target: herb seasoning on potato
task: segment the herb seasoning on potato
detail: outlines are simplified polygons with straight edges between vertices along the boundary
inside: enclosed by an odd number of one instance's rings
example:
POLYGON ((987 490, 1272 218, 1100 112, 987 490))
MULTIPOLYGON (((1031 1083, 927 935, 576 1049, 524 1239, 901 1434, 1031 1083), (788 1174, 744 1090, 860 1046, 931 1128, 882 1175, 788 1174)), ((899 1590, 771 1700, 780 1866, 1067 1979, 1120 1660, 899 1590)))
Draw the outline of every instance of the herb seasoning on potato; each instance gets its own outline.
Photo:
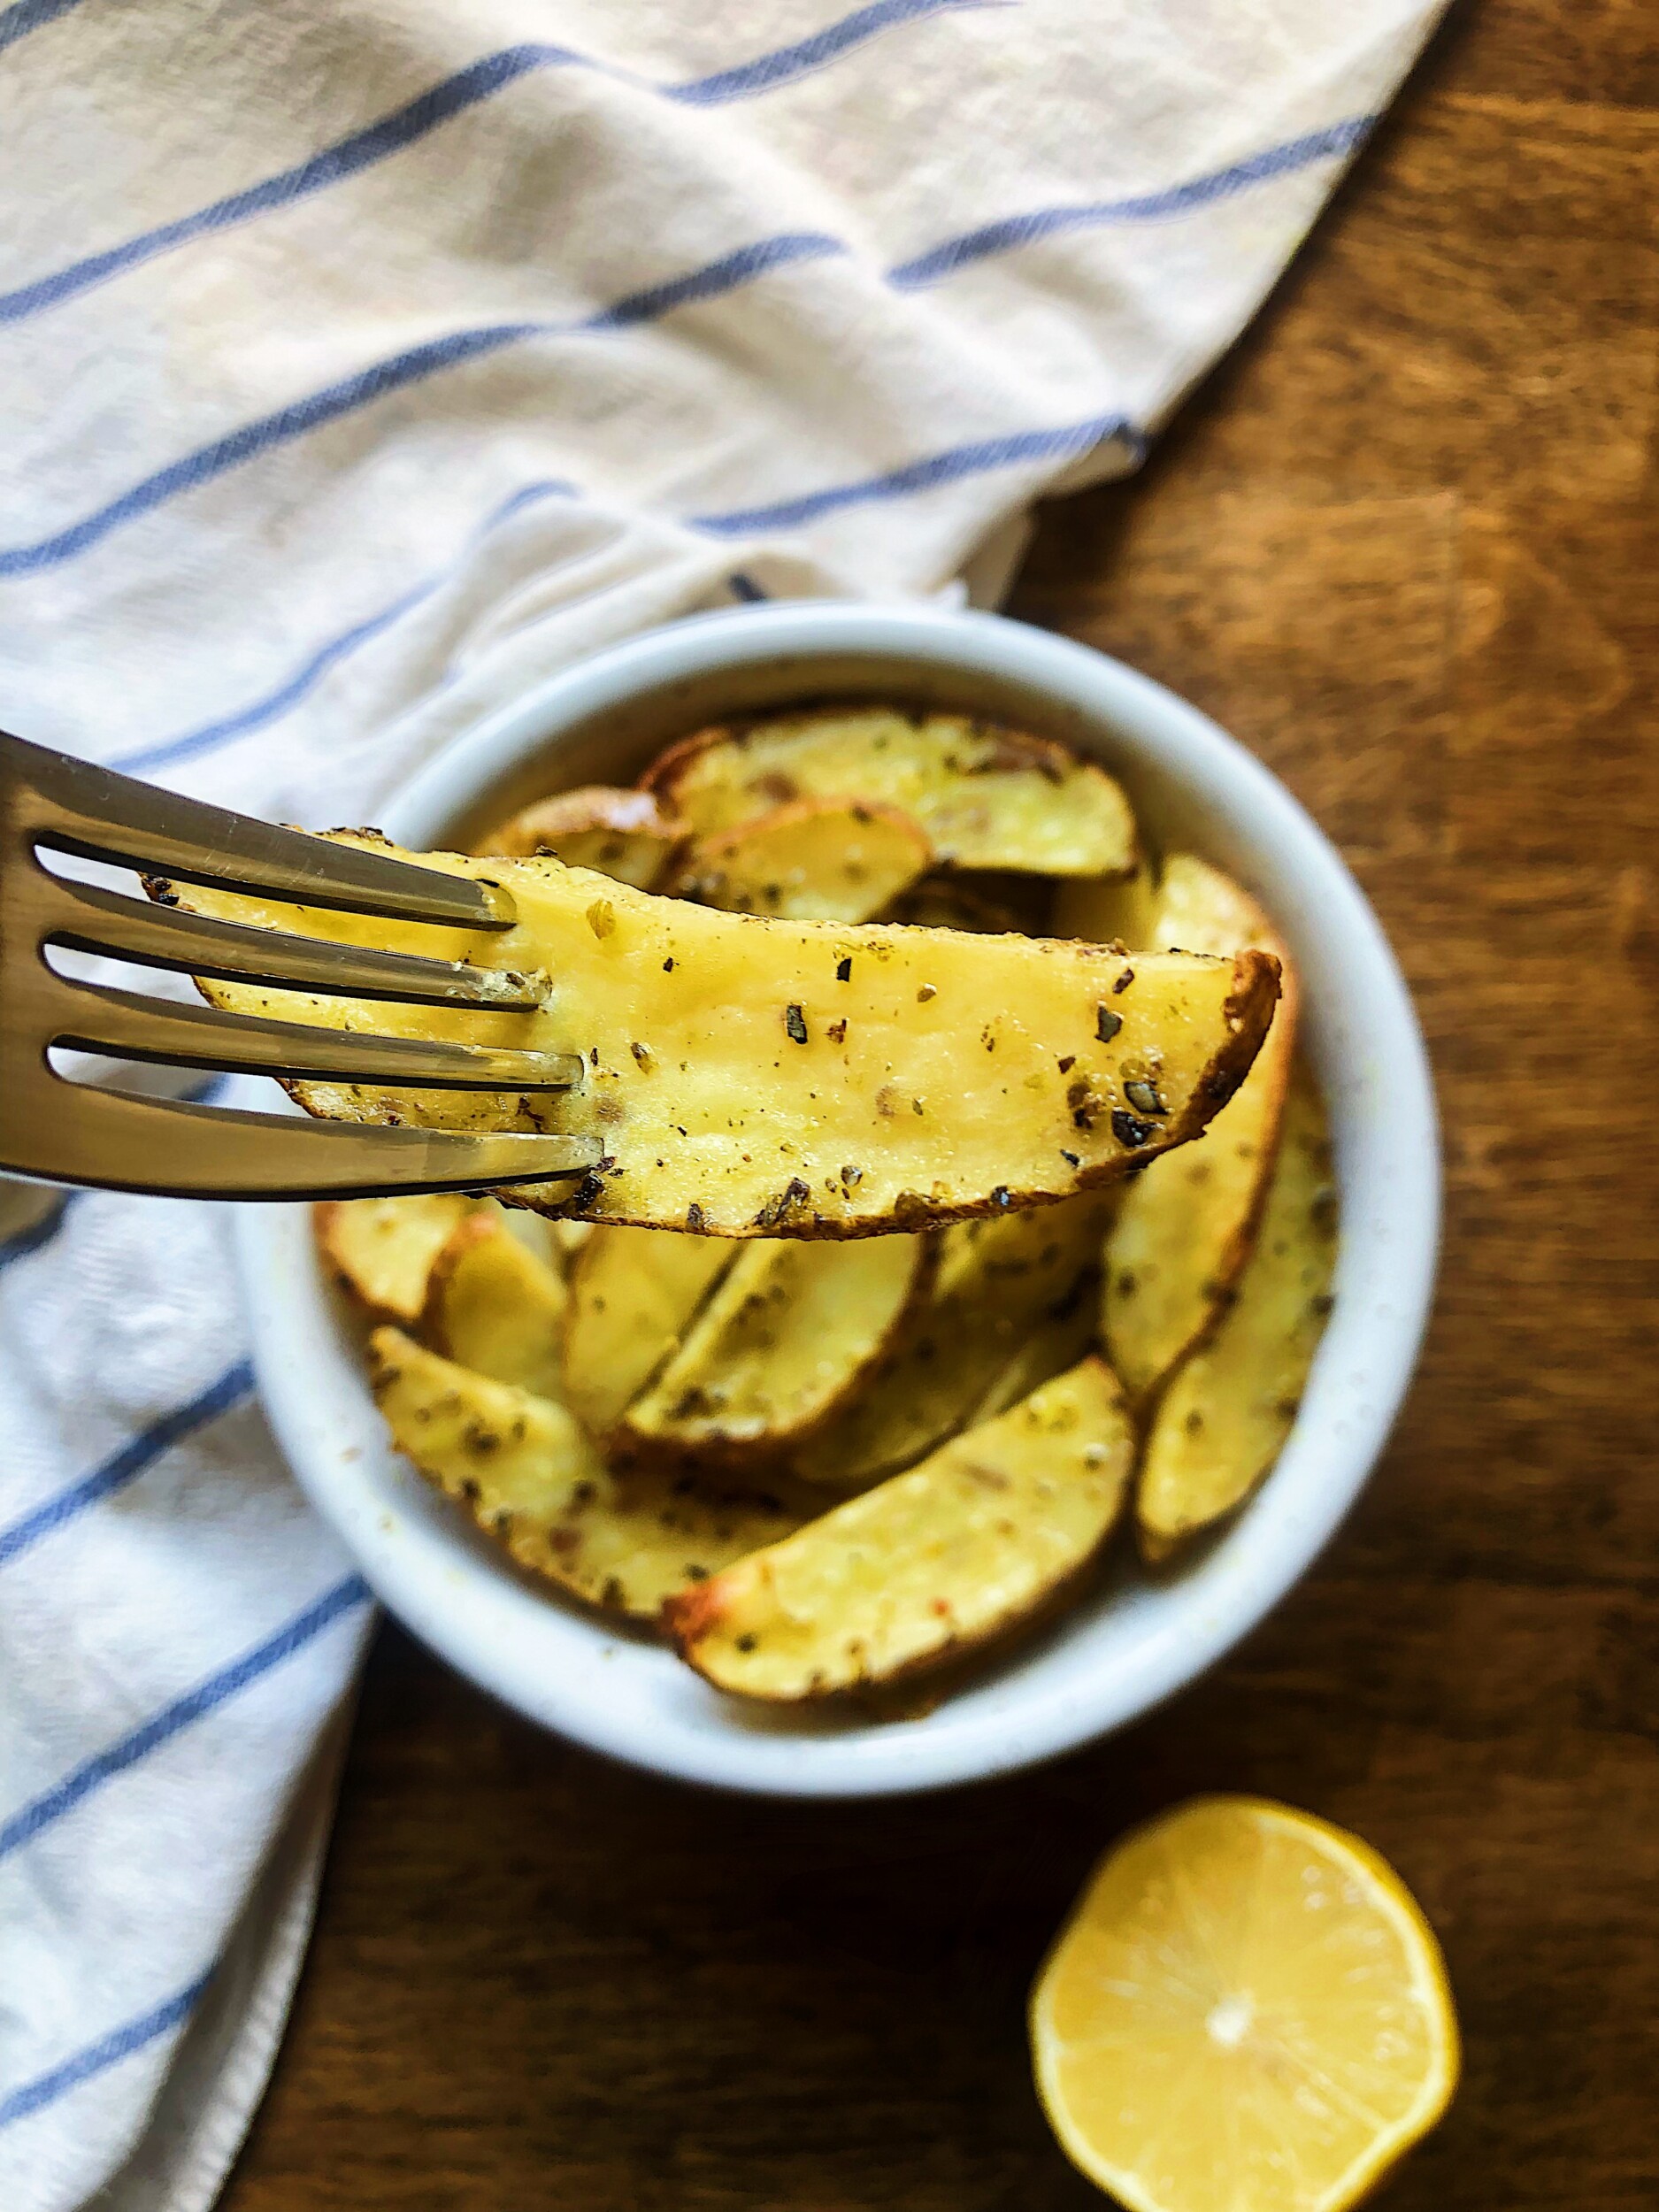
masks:
MULTIPOLYGON (((319 1115, 438 1126, 539 1128, 597 1135, 604 1156, 581 1182, 472 1199, 373 1200, 319 1209, 319 1243, 366 1325, 375 1393, 396 1444, 431 1484, 554 1591, 658 1630, 716 1692, 783 1704, 842 1695, 938 1668, 946 1693, 1094 1586, 1094 1565, 1132 1511, 1143 1555, 1159 1562, 1247 1500, 1284 1445, 1328 1306, 1335 1241, 1317 1094, 1293 1067, 1295 978, 1269 916, 1197 856, 1144 856, 1126 797, 1108 774, 1049 741, 965 717, 859 704, 700 732, 667 750, 632 793, 595 787, 540 801, 435 867, 497 881, 515 900, 517 926, 497 934, 413 930, 179 887, 169 895, 234 918, 545 976, 539 1010, 476 1015, 283 995, 285 1017, 579 1054, 583 1087, 567 1094, 493 1095, 306 1083, 296 1094, 319 1115)), ((203 982, 216 1003, 261 1010, 245 986, 203 982)))

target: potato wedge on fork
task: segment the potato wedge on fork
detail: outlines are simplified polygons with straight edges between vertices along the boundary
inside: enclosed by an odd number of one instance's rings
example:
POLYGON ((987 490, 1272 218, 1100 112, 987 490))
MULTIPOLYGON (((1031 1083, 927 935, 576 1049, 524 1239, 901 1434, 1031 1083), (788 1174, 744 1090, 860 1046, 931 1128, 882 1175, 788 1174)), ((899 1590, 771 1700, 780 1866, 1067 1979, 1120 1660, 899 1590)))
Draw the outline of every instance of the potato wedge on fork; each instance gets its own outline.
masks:
POLYGON ((439 1128, 536 1130, 595 1139, 605 1151, 575 1191, 521 1188, 511 1202, 585 1217, 724 1236, 859 1237, 1044 1204, 1102 1182, 1197 1134, 1240 1085, 1269 1029, 1279 988, 1277 960, 1253 949, 1225 960, 1183 953, 1124 956, 1088 943, 731 915, 651 895, 550 858, 481 860, 443 853, 422 856, 427 868, 495 883, 515 901, 516 926, 490 934, 395 924, 175 886, 160 888, 187 909, 347 943, 415 940, 443 956, 547 979, 539 1010, 459 1015, 442 1006, 376 1005, 208 979, 200 987, 214 1005, 331 1028, 373 1025, 389 1035, 501 1044, 584 1062, 582 1087, 565 1093, 495 1093, 309 1081, 290 1087, 320 1118, 439 1128))
MULTIPOLYGON (((485 878, 511 895, 518 926, 490 938, 452 932, 435 951, 545 979, 534 1011, 465 1017, 469 1037, 582 1058, 580 1090, 495 1094, 308 1082, 296 1094, 321 1116, 591 1135, 604 1153, 579 1191, 513 1191, 507 1202, 553 1212, 543 1251, 526 1250, 499 1206, 464 1198, 323 1209, 320 1240, 368 1318, 374 1392, 403 1454, 524 1568, 601 1612, 654 1624, 714 1689, 779 1705, 856 1694, 867 1715, 903 1716, 887 1689, 919 1674, 949 1695, 977 1653, 1004 1653, 1083 1587, 1132 1502, 1142 1556, 1159 1563, 1245 1501, 1282 1448, 1324 1319, 1334 1243, 1317 1100, 1303 1079, 1294 1091, 1295 982, 1271 919, 1230 879, 1195 856, 1144 856, 1117 784, 1060 748, 957 716, 836 708, 700 733, 664 755, 634 793, 585 790, 532 806, 490 836, 491 856, 424 856, 428 867, 485 878)), ((285 995, 286 1016, 349 1027, 367 1015, 349 1002, 285 995)), ((396 1012, 420 1036, 461 1034, 454 1012, 432 1007, 396 1012)), ((313 910, 297 926, 351 943, 369 925, 313 910)), ((235 918, 295 926, 295 910, 242 902, 235 918)), ((244 1004, 235 983, 205 984, 218 1003, 244 1004)))

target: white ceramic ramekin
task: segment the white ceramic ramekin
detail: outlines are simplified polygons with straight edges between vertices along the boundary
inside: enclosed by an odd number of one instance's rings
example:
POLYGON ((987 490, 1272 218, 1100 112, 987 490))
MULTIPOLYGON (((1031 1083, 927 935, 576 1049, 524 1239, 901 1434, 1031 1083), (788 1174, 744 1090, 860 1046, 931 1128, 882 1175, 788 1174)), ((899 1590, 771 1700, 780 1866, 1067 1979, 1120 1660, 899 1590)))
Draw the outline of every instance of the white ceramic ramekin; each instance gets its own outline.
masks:
POLYGON ((304 1209, 245 1206, 236 1217, 241 1268, 260 1389, 298 1479, 391 1611, 456 1666, 529 1717, 600 1751, 687 1780, 786 1795, 855 1796, 917 1790, 1000 1774, 1059 1753, 1129 1722, 1192 1680, 1256 1624, 1305 1571, 1353 1502, 1382 1448, 1409 1382, 1432 1295, 1440 1175, 1433 1093, 1408 991, 1373 913, 1329 842, 1279 783, 1210 721, 1157 685, 1085 647, 993 616, 806 603, 715 613, 637 638, 571 668, 450 745, 385 811, 387 832, 414 849, 454 843, 505 808, 557 787, 631 780, 661 742, 724 714, 817 697, 900 697, 1006 716, 1099 757, 1125 784, 1154 846, 1194 848, 1242 878, 1278 920, 1302 972, 1306 1041, 1332 1113, 1343 1230, 1334 1307, 1294 1431, 1277 1469, 1234 1525, 1185 1571, 1153 1583, 1125 1570, 1041 1637, 923 1717, 887 1723, 833 1712, 750 1709, 719 1696, 659 1647, 605 1626, 531 1583, 473 1533, 389 1449, 352 1339, 316 1261, 304 1209))

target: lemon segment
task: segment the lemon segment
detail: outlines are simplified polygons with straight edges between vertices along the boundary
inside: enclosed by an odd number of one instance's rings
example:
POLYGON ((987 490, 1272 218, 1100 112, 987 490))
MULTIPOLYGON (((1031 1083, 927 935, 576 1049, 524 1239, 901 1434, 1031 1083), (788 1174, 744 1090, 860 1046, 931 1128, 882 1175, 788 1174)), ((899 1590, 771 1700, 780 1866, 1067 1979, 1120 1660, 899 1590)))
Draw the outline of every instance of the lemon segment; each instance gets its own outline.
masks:
POLYGON ((1131 1833, 1101 1861, 1038 1977, 1029 2015, 1038 2094, 1064 2150, 1083 2173, 1135 2212, 1341 2212, 1441 2116, 1457 2084, 1460 2041, 1444 1962, 1433 1933, 1397 1874, 1360 1839, 1306 1815, 1260 1799, 1215 1797, 1192 1801, 1131 1833))

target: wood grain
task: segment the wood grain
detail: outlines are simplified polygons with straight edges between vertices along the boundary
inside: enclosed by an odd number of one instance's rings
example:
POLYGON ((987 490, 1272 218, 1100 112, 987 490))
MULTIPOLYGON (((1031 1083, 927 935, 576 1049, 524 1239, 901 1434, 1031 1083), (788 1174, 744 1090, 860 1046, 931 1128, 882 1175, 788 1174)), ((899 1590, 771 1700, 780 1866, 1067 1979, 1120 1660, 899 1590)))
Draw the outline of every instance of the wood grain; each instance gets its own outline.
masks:
POLYGON ((1257 327, 1189 408, 1141 479, 1047 513, 1014 610, 1125 656, 1199 702, 1254 747, 1339 837, 1391 931, 1419 999, 1441 1084, 1450 1183, 1443 1290, 1418 1385, 1372 1489, 1320 1568, 1230 1664, 1129 1734, 1031 1778, 909 1804, 808 1809, 730 1801, 651 1783, 538 1736, 386 1631, 358 1722, 315 1945, 277 2077, 227 2197, 232 2212, 489 2208, 1053 2212, 1098 2201, 1051 2145, 1028 2086, 1021 2010, 1028 1976, 1087 1866, 1128 1820, 1200 1788, 1267 1791, 1359 1828, 1404 1871, 1446 1940, 1468 2036, 1467 2081, 1448 2123, 1382 2192, 1390 2212, 1649 2207, 1659 2199, 1651 2050, 1659 2019, 1659 522, 1653 470, 1659 364, 1659 46, 1651 0, 1494 0, 1454 19, 1257 327))

